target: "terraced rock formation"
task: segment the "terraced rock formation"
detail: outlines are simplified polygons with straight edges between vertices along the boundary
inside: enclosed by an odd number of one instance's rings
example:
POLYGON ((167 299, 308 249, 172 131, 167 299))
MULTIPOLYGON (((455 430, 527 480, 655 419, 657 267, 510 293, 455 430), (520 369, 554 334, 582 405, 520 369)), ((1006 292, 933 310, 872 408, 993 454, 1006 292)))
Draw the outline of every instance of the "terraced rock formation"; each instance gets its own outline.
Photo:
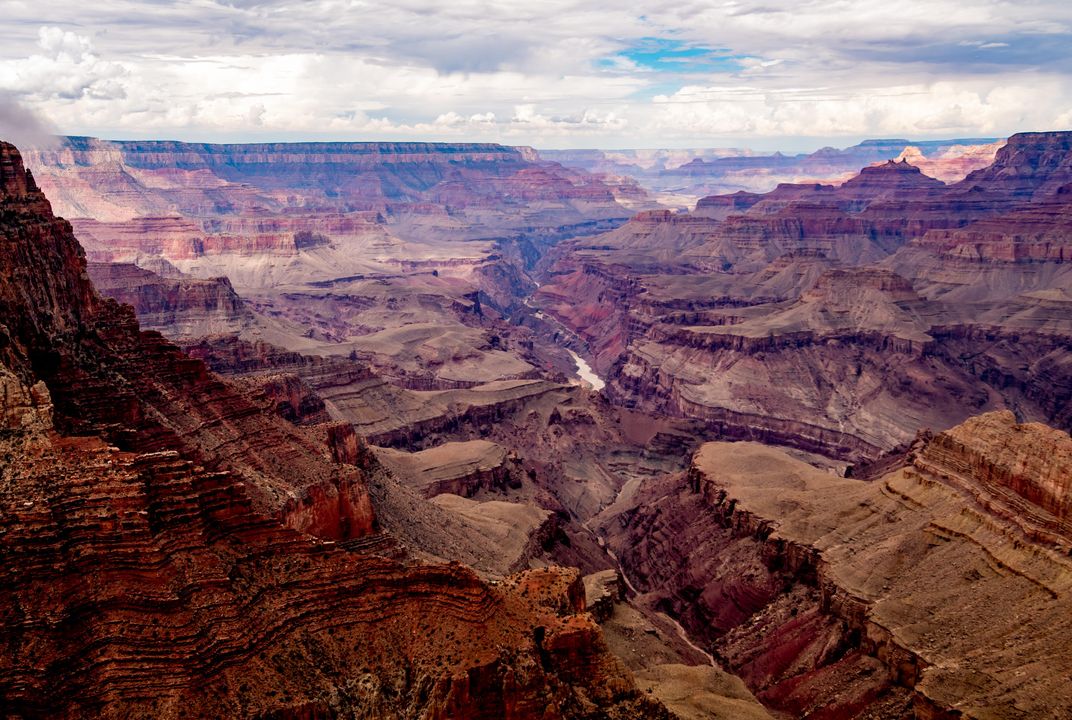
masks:
MULTIPOLYGON (((457 252, 437 252, 428 231, 443 237, 460 236, 472 240, 506 234, 554 235, 573 223, 582 226, 629 217, 600 179, 541 160, 531 149, 495 145, 414 143, 305 143, 262 145, 204 145, 169 142, 117 142, 67 137, 58 148, 34 151, 27 156, 62 215, 73 218, 91 253, 106 261, 160 256, 197 275, 213 266, 240 288, 342 277, 394 265, 396 270, 408 261, 448 260, 461 257, 457 252), (257 269, 256 257, 275 259, 257 269), (364 248, 365 264, 351 254, 364 248)), ((477 243, 466 256, 478 262, 485 248, 477 243)))
POLYGON ((797 717, 1055 718, 1070 711, 1069 644, 1065 641, 1072 599, 1072 528, 1067 517, 1072 438, 1040 424, 1018 424, 1010 412, 997 412, 975 417, 949 431, 919 441, 911 453, 873 479, 847 479, 822 471, 777 449, 752 443, 709 443, 696 454, 689 474, 644 483, 633 508, 604 519, 604 528, 631 578, 652 604, 668 608, 768 705, 797 717))
POLYGON ((535 378, 541 369, 569 369, 567 353, 532 351, 531 334, 507 343, 509 307, 533 285, 524 270, 547 246, 561 238, 608 229, 624 222, 632 212, 617 201, 614 186, 582 171, 541 160, 532 150, 495 145, 415 143, 307 143, 252 145, 212 145, 165 142, 115 142, 67 137, 58 147, 32 151, 27 158, 62 213, 69 217, 105 289, 144 314, 144 324, 184 344, 207 336, 228 335, 309 355, 357 356, 384 377, 412 389, 451 389, 494 381, 535 378), (130 264, 167 278, 135 277, 130 264), (203 285, 226 277, 231 287, 203 285), (242 310, 229 295, 233 287, 241 297, 242 310), (108 271, 108 263, 128 268, 108 271))
POLYGON ((202 682, 220 697, 205 714, 298 717, 411 711, 429 717, 661 717, 656 697, 682 717, 766 717, 752 691, 776 714, 798 717, 1015 717, 1045 714, 1047 697, 1067 695, 1063 644, 1069 541, 1065 428, 1072 427, 1072 347, 1064 225, 1072 198, 1067 133, 1013 136, 987 167, 950 186, 920 172, 914 153, 869 167, 840 183, 811 182, 708 198, 687 214, 647 208, 620 228, 625 185, 539 161, 527 151, 489 146, 204 146, 70 142, 42 173, 97 215, 75 223, 92 237, 93 273, 190 354, 136 325, 132 312, 92 291, 66 224, 53 220, 27 173, 0 165, 13 192, 3 227, 44 227, 21 246, 4 314, 14 328, 2 343, 5 442, 19 460, 3 478, 19 549, 50 537, 50 613, 22 616, 42 587, 19 575, 19 557, 1 564, 19 594, 5 618, 37 665, 8 683, 24 715, 45 715, 67 697, 91 697, 69 714, 203 712, 191 688, 202 682), (92 674, 112 660, 135 669, 134 631, 152 639, 156 608, 172 608, 144 675, 92 674), (140 576, 167 577, 150 610, 120 603, 140 576), (162 684, 159 708, 134 694, 166 661, 187 669, 162 684), (579 381, 571 353, 583 353, 607 386, 599 393, 579 381), (543 567, 557 562, 581 569, 603 632, 583 610, 579 575, 543 567), (133 516, 95 494, 102 473, 133 516), (707 445, 691 460, 703 438, 782 444, 792 452, 746 443, 707 445), (69 568, 85 556, 91 582, 72 587, 69 568), (40 267, 28 249, 66 237, 40 267), (63 655, 71 627, 88 648, 63 655), (67 499, 72 478, 93 509, 67 499), (118 617, 134 628, 109 645, 118 617), (94 568, 106 537, 111 558, 94 568), (976 641, 971 617, 987 623, 976 641))
POLYGON ((508 458, 508 451, 498 444, 485 440, 473 440, 466 442, 445 443, 416 453, 408 453, 386 449, 379 452, 379 458, 386 466, 397 468, 397 474, 413 480, 416 488, 428 497, 450 493, 468 498, 483 490, 504 489, 511 481, 511 463, 508 458))
POLYGON ((978 412, 1002 408, 1067 430, 1070 356, 1068 245, 1070 133, 1029 133, 1010 137, 988 166, 949 186, 926 176, 904 159, 866 168, 839 186, 817 184, 783 185, 766 194, 739 193, 703 199, 692 213, 644 213, 610 233, 563 243, 545 260, 535 303, 585 341, 614 401, 639 410, 702 420, 721 437, 777 442, 848 459, 872 458, 913 438, 919 428, 947 428, 978 412))
POLYGON ((55 218, 12 145, 0 144, 0 258, 6 271, 0 285, 0 399, 4 468, 0 485, 0 615, 5 652, 0 663, 0 700, 7 714, 17 717, 321 717, 330 716, 460 718, 521 717, 667 717, 664 709, 637 689, 626 671, 605 649, 598 627, 583 611, 583 592, 577 574, 555 569, 529 572, 492 588, 463 566, 405 564, 375 552, 376 518, 370 500, 370 472, 351 428, 335 425, 306 431, 271 413, 152 331, 140 331, 130 308, 99 297, 86 273, 85 256, 65 221, 55 218))
POLYGON ((217 335, 237 335, 256 321, 225 277, 206 280, 179 277, 167 278, 129 263, 89 263, 87 269, 95 287, 104 295, 134 308, 141 327, 165 333, 173 340, 182 341, 217 335))

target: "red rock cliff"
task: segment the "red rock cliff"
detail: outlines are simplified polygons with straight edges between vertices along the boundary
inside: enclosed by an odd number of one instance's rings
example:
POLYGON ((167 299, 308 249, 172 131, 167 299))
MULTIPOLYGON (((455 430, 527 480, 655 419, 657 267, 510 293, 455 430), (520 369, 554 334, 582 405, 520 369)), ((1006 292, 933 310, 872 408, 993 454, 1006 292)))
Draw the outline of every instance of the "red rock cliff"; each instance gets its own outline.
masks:
MULTIPOLYGON (((490 587, 460 565, 408 566, 369 554, 345 551, 324 537, 359 537, 374 529, 361 468, 336 462, 321 433, 308 433, 269 413, 153 332, 140 332, 130 308, 100 299, 86 275, 84 257, 66 222, 55 218, 10 145, 0 144, 0 446, 5 459, 0 502, 0 707, 11 717, 370 717, 476 718, 667 717, 663 709, 640 694, 619 663, 607 653, 594 623, 570 602, 570 576, 559 570, 538 571, 501 588, 490 587), (534 587, 562 597, 558 603, 538 602, 534 587)), ((360 460, 343 437, 334 444, 338 459, 360 460)))

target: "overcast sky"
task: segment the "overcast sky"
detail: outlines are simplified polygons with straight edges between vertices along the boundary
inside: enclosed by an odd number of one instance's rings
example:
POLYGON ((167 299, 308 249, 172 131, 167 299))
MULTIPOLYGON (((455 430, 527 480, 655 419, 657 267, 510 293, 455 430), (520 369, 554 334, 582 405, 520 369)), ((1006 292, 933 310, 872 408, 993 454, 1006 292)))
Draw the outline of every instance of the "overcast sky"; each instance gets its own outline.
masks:
POLYGON ((250 1, 0 0, 0 132, 29 110, 63 133, 118 138, 169 138, 193 140, 394 139, 497 141, 546 147, 741 147, 809 149, 825 144, 848 145, 864 137, 933 138, 1003 136, 1019 131, 1072 127, 1072 0, 794 0, 601 2, 566 0, 481 2, 466 0, 308 0, 250 1))

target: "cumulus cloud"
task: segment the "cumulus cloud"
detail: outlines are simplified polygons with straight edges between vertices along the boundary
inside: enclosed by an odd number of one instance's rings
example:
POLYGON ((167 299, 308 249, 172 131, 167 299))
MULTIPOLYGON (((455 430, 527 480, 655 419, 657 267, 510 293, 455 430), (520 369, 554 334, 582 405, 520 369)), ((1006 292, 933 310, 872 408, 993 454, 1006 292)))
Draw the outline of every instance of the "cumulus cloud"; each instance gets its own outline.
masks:
POLYGON ((745 0, 706 3, 654 0, 611 6, 591 0, 452 0, 258 0, 50 2, 47 9, 30 0, 7 0, 4 46, 0 48, 0 88, 70 133, 187 139, 406 138, 495 140, 549 146, 632 146, 736 144, 806 137, 857 139, 869 135, 1003 135, 1020 130, 1058 127, 1072 116, 1072 4, 1059 0, 1012 4, 1002 0, 849 0, 845 2, 745 0))
POLYGON ((103 60, 98 57, 89 38, 57 27, 45 26, 38 30, 37 52, 26 58, 15 59, 0 63, 0 88, 38 101, 50 99, 77 100, 85 97, 95 99, 121 99, 126 97, 122 79, 128 72, 122 64, 103 60))

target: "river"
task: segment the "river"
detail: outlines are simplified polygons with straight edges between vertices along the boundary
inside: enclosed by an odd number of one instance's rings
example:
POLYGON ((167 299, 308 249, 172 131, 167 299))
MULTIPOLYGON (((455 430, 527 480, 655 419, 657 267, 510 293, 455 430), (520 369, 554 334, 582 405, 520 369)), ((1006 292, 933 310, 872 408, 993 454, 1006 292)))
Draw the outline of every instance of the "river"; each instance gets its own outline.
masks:
POLYGON ((579 378, 590 385, 597 392, 602 390, 605 386, 605 382, 594 372, 585 359, 572 350, 567 350, 577 366, 577 373, 579 378))

